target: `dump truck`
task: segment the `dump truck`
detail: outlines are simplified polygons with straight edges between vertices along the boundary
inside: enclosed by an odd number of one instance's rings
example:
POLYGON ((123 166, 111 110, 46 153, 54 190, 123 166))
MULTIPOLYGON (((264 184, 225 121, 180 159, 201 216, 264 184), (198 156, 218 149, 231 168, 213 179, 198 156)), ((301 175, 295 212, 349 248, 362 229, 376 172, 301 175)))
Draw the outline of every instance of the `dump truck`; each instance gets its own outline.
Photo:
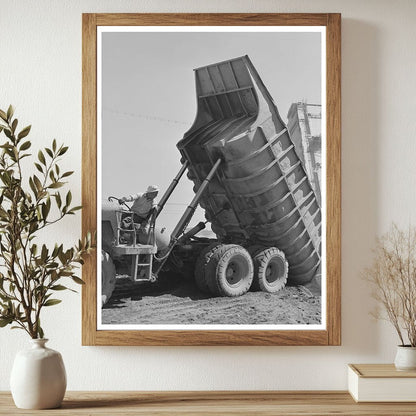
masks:
POLYGON ((149 234, 133 238, 130 244, 120 243, 120 236, 124 231, 121 225, 122 219, 131 213, 128 208, 122 209, 103 207, 103 240, 103 246, 113 257, 128 257, 131 261, 131 276, 134 281, 155 281, 163 270, 192 270, 198 288, 215 296, 241 296, 251 288, 272 293, 281 289, 288 281, 294 284, 304 284, 312 280, 320 268, 321 256, 321 208, 293 142, 273 100, 248 56, 244 56, 195 69, 197 112, 194 123, 177 144, 183 165, 160 200, 152 219, 149 234), (160 239, 161 234, 157 230, 157 218, 185 172, 193 183, 195 195, 168 239, 160 239), (205 210, 206 221, 188 228, 198 204, 205 210), (197 235, 209 222, 216 239, 201 238, 197 235))

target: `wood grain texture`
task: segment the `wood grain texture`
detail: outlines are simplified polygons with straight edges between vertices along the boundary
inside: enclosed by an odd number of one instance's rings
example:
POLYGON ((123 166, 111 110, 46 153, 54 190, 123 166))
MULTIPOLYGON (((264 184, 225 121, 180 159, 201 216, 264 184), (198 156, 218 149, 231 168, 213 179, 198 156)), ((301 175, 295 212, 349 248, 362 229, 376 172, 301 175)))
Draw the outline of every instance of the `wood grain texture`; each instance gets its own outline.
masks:
POLYGON ((327 283, 328 341, 328 345, 341 345, 341 216, 341 14, 329 14, 327 26, 327 109, 327 208, 327 235, 326 249, 327 283))
POLYGON ((318 345, 322 346, 327 345, 327 331, 320 331, 240 331, 236 330, 230 331, 175 331, 171 330, 161 331, 129 331, 97 331, 95 338, 95 345, 105 346, 106 345, 118 345, 122 346, 135 345, 160 345, 179 346, 183 345, 194 346, 244 346, 266 345, 270 346, 277 345, 293 346, 300 345, 318 345))
POLYGON ((119 26, 198 25, 202 26, 209 25, 226 26, 241 25, 260 26, 277 25, 326 26, 327 32, 327 265, 327 330, 276 331, 131 331, 97 331, 97 260, 94 255, 88 259, 83 269, 83 278, 87 283, 83 288, 82 303, 82 345, 251 345, 340 345, 341 339, 340 315, 341 311, 340 280, 341 261, 340 230, 341 223, 340 118, 341 113, 340 98, 340 14, 83 14, 83 177, 82 200, 84 208, 83 213, 83 232, 96 228, 97 215, 96 184, 97 177, 96 166, 97 147, 96 108, 96 55, 97 51, 96 38, 97 26, 119 26))
POLYGON ((399 371, 395 368, 394 364, 349 364, 349 366, 359 377, 366 378, 416 378, 416 371, 399 371))
POLYGON ((334 391, 326 392, 312 391, 280 392, 269 391, 265 392, 214 392, 68 392, 65 397, 62 408, 42 411, 15 409, 10 393, 0 392, 0 414, 7 415, 34 415, 45 414, 49 416, 70 415, 78 416, 83 415, 115 415, 119 416, 138 415, 167 415, 172 416, 195 415, 216 415, 220 416, 229 415, 271 416, 286 415, 312 415, 316 416, 337 415, 386 416, 415 415, 415 403, 355 403, 348 393, 334 391))
MULTIPOLYGON (((97 180, 97 121, 96 110, 97 106, 96 89, 96 21, 94 14, 84 14, 82 18, 83 29, 82 38, 82 165, 83 169, 82 182, 82 231, 83 235, 97 227, 97 190, 96 186, 97 180)), ((90 255, 85 261, 82 272, 85 283, 82 292, 82 345, 94 345, 95 339, 97 315, 96 310, 96 284, 97 267, 96 255, 90 255)))
POLYGON ((304 14, 300 13, 288 14, 268 14, 260 13, 256 14, 250 13, 221 13, 205 14, 201 13, 167 14, 156 13, 152 14, 114 14, 110 13, 108 14, 96 14, 97 25, 102 26, 185 26, 233 26, 237 25, 246 26, 280 26, 295 25, 324 26, 327 24, 328 14, 304 14))

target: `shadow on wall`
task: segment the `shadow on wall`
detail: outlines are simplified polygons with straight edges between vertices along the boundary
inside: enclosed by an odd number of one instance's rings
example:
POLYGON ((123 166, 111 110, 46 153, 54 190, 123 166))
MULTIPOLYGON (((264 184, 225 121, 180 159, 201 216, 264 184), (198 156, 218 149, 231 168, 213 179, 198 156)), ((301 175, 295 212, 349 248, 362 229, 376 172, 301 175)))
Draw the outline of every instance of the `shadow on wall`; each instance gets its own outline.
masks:
POLYGON ((342 344, 349 354, 359 354, 361 359, 366 353, 370 357, 376 355, 381 342, 375 321, 369 314, 374 305, 370 296, 371 292, 369 285, 359 276, 362 269, 371 263, 373 247, 378 230, 378 203, 380 191, 379 174, 381 168, 378 155, 380 151, 378 138, 381 133, 380 120, 380 77, 379 66, 381 45, 378 27, 356 19, 343 19, 342 24, 342 255, 342 344))

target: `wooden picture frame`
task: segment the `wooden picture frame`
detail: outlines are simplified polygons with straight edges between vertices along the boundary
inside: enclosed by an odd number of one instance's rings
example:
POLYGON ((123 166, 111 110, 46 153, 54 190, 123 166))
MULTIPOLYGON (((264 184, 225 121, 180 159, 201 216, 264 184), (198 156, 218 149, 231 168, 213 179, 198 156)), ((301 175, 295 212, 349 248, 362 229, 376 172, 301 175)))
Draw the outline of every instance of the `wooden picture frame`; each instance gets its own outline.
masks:
POLYGON ((83 278, 85 282, 82 293, 82 345, 186 345, 190 346, 227 345, 287 345, 341 345, 341 295, 340 291, 341 257, 341 162, 340 154, 341 144, 341 80, 340 76, 341 56, 341 15, 333 13, 309 14, 113 14, 82 14, 82 56, 82 134, 83 138, 82 155, 83 172, 82 187, 82 200, 83 210, 82 225, 83 233, 97 228, 97 28, 101 26, 302 26, 320 26, 326 29, 326 138, 326 289, 326 328, 317 330, 238 330, 186 330, 97 330, 97 260, 96 255, 88 257, 83 268, 83 278))

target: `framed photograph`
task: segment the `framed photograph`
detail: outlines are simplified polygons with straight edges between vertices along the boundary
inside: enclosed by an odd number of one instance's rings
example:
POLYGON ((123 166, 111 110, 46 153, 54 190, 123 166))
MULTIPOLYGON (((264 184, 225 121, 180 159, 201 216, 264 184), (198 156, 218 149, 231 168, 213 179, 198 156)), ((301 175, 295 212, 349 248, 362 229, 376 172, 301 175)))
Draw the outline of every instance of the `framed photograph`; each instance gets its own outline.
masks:
POLYGON ((340 14, 83 14, 83 232, 97 229, 97 252, 84 263, 82 345, 340 345, 340 223, 340 14))

